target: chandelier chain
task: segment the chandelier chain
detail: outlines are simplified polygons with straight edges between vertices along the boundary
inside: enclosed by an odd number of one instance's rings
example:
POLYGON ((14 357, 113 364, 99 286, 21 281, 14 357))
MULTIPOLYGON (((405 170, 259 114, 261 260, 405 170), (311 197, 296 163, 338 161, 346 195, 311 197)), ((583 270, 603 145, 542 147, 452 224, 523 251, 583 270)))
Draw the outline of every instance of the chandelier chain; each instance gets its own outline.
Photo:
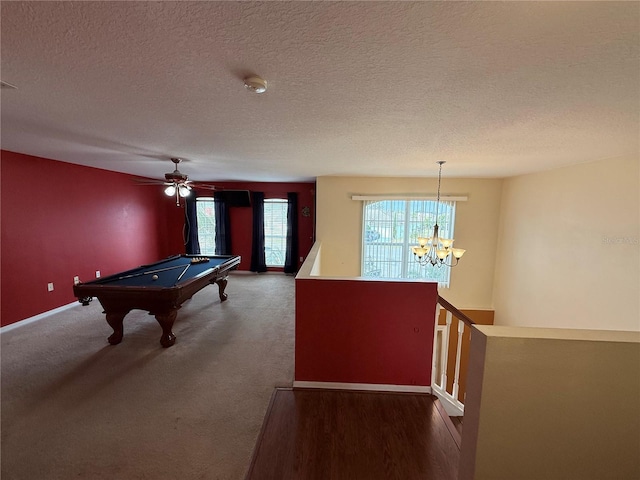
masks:
POLYGON ((437 194, 436 215, 435 220, 436 226, 438 222, 439 206, 440 196, 441 178, 442 168, 443 163, 446 163, 444 161, 440 161, 438 162, 439 166, 438 185, 437 194))

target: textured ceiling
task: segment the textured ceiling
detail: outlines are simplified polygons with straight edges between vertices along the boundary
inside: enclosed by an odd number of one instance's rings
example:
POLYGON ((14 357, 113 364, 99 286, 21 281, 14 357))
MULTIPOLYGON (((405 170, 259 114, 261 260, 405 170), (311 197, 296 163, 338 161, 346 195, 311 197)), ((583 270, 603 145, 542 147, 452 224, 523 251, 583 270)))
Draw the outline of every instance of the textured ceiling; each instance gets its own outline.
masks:
POLYGON ((640 2, 581 2, 1 2, 1 78, 19 89, 1 89, 2 149, 157 178, 171 170, 170 156, 185 158, 181 170, 195 180, 298 181, 325 175, 401 176, 436 176, 438 160, 446 160, 446 176, 502 177, 625 155, 638 155, 640 70, 639 43, 640 2), (269 90, 260 96, 244 89, 242 79, 253 72, 268 80, 269 90))

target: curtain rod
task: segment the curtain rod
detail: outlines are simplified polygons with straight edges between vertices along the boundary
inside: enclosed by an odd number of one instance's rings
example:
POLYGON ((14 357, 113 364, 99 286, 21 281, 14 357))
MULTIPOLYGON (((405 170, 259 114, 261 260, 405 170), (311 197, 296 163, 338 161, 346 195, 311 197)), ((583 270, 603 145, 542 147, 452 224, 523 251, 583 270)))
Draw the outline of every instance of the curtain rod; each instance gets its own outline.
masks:
MULTIPOLYGON (((437 200, 437 195, 411 194, 367 194, 363 195, 359 194, 355 194, 350 197, 353 200, 363 201, 372 200, 437 200)), ((467 201, 469 196, 440 195, 440 200, 445 201, 467 201)))

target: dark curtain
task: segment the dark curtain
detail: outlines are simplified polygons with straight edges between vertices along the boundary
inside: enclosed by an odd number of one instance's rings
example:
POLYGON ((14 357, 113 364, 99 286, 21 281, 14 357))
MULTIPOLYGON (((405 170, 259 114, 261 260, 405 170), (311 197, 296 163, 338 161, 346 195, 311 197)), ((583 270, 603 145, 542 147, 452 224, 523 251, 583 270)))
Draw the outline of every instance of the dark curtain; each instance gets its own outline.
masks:
POLYGON ((215 221, 216 221, 215 244, 216 254, 221 255, 231 255, 231 233, 229 208, 225 199, 221 196, 214 195, 215 221))
POLYGON ((250 270, 256 272, 266 272, 265 246, 264 231, 264 192, 252 192, 253 224, 253 231, 252 252, 250 270))
POLYGON ((287 217, 287 227, 286 254, 284 268, 284 273, 297 273, 298 257, 298 194, 295 192, 288 192, 287 195, 288 204, 287 217))
POLYGON ((195 191, 191 190, 190 196, 185 197, 185 224, 183 234, 185 245, 186 253, 196 255, 200 254, 200 247, 198 239, 197 212, 196 207, 196 202, 197 196, 195 191))

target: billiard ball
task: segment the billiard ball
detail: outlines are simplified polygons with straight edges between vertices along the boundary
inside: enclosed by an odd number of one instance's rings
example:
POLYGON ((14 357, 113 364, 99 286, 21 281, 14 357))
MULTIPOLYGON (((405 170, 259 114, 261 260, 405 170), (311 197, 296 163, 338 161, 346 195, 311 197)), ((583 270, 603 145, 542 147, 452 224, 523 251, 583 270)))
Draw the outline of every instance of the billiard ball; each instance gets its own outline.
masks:
POLYGON ((152 276, 152 280, 158 280, 158 275, 153 274, 155 275, 152 276))

